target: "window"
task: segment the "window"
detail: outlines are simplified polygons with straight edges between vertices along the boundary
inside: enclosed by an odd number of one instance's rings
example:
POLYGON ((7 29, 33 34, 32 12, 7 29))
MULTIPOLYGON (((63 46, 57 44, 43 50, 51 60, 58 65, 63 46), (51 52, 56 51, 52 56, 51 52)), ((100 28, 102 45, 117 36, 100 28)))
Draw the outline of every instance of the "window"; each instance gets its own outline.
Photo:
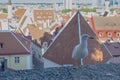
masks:
POLYGON ((116 35, 118 37, 120 37, 120 32, 117 32, 116 35))
POLYGON ((108 32, 108 37, 112 37, 112 33, 108 32))
POLYGON ((103 37, 103 33, 101 32, 99 32, 99 37, 103 37))
POLYGON ((20 63, 20 57, 15 57, 15 63, 20 63))
POLYGON ((0 43, 0 49, 4 48, 3 47, 3 43, 0 43))

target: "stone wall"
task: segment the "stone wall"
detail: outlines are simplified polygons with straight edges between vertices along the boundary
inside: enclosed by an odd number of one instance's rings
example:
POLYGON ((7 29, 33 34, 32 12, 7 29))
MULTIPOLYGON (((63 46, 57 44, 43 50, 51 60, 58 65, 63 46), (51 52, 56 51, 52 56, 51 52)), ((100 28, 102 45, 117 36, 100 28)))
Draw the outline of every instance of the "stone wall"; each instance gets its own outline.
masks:
POLYGON ((26 70, 12 71, 8 71, 0 72, 0 80, 120 80, 120 64, 99 64, 97 65, 85 65, 78 67, 66 67, 54 68, 38 69, 26 70))

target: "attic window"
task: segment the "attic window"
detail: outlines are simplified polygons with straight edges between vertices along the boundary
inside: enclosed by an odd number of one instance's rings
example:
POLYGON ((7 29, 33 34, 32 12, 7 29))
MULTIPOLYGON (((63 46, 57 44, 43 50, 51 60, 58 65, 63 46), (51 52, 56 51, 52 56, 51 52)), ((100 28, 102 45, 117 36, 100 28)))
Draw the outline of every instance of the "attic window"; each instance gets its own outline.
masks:
POLYGON ((103 37, 103 33, 101 32, 99 32, 99 37, 103 37))
POLYGON ((108 37, 112 37, 112 33, 108 32, 108 37))
POLYGON ((120 37, 120 32, 117 32, 116 35, 118 37, 120 37))
POLYGON ((3 43, 0 43, 0 49, 4 48, 3 47, 3 43))

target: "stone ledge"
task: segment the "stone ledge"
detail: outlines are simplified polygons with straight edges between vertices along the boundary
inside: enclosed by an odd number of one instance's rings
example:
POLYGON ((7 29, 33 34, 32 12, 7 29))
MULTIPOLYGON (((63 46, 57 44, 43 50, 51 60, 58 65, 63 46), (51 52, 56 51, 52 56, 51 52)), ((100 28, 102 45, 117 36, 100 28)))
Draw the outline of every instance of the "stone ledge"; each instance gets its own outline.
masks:
POLYGON ((96 65, 85 65, 78 67, 66 67, 54 68, 40 69, 24 70, 14 71, 10 71, 0 72, 0 80, 120 80, 120 64, 98 64, 96 65))

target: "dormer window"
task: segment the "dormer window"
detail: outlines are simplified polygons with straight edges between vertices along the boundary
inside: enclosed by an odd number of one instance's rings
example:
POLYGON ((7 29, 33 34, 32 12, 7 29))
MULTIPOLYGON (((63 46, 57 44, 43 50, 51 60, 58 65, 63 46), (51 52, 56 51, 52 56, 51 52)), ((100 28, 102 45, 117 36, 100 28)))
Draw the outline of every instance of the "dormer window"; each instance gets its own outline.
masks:
POLYGON ((0 43, 0 49, 4 48, 3 47, 3 43, 0 43))
POLYGON ((117 32, 116 35, 118 37, 120 37, 120 32, 117 32))
POLYGON ((112 37, 112 33, 108 32, 108 37, 112 37))
POLYGON ((99 32, 99 37, 103 37, 103 33, 101 32, 99 32))

